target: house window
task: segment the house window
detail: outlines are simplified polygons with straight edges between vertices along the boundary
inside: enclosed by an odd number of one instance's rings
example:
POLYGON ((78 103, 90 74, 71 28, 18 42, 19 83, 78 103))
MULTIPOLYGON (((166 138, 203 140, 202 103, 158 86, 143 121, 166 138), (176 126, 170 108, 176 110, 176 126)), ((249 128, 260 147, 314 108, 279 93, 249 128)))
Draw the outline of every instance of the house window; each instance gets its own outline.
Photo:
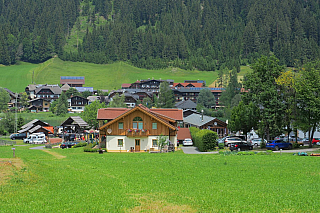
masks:
POLYGON ((133 122, 133 129, 137 129, 137 122, 133 122))
POLYGON ((152 123, 152 129, 157 129, 157 123, 152 123))
POLYGON ((123 129, 123 122, 119 122, 118 127, 118 129, 123 129))
POLYGON ((157 147, 157 141, 158 140, 154 139, 152 141, 152 147, 157 147))
POLYGON ((118 139, 118 147, 123 147, 123 139, 118 139))
POLYGON ((134 121, 133 124, 133 129, 143 129, 143 121, 141 117, 136 117, 132 120, 134 121))

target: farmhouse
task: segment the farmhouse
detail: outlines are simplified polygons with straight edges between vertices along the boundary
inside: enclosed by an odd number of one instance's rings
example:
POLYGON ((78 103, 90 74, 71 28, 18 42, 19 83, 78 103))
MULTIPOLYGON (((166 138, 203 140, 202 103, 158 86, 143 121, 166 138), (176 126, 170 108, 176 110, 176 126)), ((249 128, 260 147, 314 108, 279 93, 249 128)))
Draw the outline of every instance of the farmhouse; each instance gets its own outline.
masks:
POLYGON ((107 108, 98 110, 97 118, 99 121, 100 129, 100 142, 102 146, 105 144, 108 152, 133 151, 137 152, 150 150, 151 148, 157 151, 157 140, 160 135, 166 136, 169 141, 174 144, 175 148, 177 147, 177 134, 178 130, 177 126, 183 119, 183 114, 181 109, 149 109, 140 104, 131 109, 123 108, 107 108), (103 122, 107 122, 104 125, 103 122))
POLYGON ((192 127, 196 127, 200 129, 208 129, 217 132, 217 133, 220 138, 225 136, 229 134, 228 133, 227 123, 220 120, 214 117, 193 113, 195 114, 191 114, 183 119, 185 127, 187 128, 192 127))

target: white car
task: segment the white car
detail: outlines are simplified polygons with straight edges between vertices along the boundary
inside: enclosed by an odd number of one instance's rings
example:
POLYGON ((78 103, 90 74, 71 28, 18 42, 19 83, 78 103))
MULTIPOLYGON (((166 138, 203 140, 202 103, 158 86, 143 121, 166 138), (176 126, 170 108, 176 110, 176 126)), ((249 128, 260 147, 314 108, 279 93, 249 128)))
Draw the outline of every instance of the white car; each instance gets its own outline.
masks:
POLYGON ((188 138, 186 138, 183 142, 184 147, 185 146, 189 145, 192 146, 193 144, 193 143, 192 139, 188 138))
MULTIPOLYGON (((254 146, 260 146, 262 141, 262 139, 260 138, 255 138, 251 140, 251 144, 254 146)), ((265 138, 264 141, 265 145, 267 142, 267 141, 265 138)))

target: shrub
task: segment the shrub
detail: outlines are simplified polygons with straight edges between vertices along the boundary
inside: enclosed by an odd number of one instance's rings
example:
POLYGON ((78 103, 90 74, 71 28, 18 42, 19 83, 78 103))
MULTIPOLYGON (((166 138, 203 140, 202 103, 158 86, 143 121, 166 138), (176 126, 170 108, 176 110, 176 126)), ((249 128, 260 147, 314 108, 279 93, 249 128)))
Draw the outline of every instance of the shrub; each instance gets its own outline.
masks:
POLYGON ((293 143, 293 148, 299 148, 300 146, 301 145, 297 143, 293 143))
POLYGON ((93 143, 86 145, 84 148, 84 152, 96 152, 99 150, 97 149, 93 149, 93 148, 96 144, 97 143, 93 143))
POLYGON ((73 146, 73 148, 82 147, 86 146, 88 144, 85 142, 81 142, 73 146))
POLYGON ((195 127, 190 127, 189 129, 190 131, 194 146, 198 147, 198 142, 197 133, 201 130, 195 127))
POLYGON ((52 145, 51 144, 47 144, 46 143, 45 148, 52 149, 52 145))
POLYGON ((218 137, 217 133, 209 130, 206 130, 202 138, 202 140, 204 151, 213 150, 217 144, 217 141, 218 137))
POLYGON ((195 146, 202 152, 205 152, 209 150, 213 150, 217 145, 217 141, 218 137, 217 133, 207 129, 199 130, 200 129, 194 130, 197 128, 192 127, 191 128, 190 128, 194 145, 195 146), (191 129, 192 128, 192 131, 191 129))
POLYGON ((266 154, 272 154, 274 152, 272 150, 268 150, 267 149, 266 154))
POLYGON ((219 150, 220 149, 224 149, 224 143, 218 143, 219 150))
POLYGON ((266 144, 263 140, 260 145, 260 147, 261 149, 266 148, 266 144))

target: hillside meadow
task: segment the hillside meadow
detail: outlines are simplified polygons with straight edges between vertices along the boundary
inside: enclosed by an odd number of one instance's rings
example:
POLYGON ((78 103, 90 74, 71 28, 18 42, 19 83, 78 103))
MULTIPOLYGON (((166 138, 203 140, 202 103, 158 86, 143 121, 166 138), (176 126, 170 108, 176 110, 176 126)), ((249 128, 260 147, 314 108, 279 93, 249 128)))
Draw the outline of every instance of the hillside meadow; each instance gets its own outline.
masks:
MULTIPOLYGON (((24 120, 24 124, 25 124, 35 119, 39 119, 40 120, 48 123, 52 126, 58 126, 62 124, 69 116, 73 116, 73 114, 68 114, 61 116, 57 116, 55 115, 51 112, 46 112, 30 113, 24 112, 22 113, 18 113, 17 116, 19 119, 20 115, 24 120)), ((4 118, 5 116, 5 114, 4 113, 0 113, 0 118, 4 118)))
MULTIPOLYGON (((111 90, 121 88, 121 84, 126 83, 132 83, 138 80, 151 78, 158 79, 172 79, 176 82, 184 82, 184 80, 205 80, 209 86, 211 84, 217 79, 217 72, 197 71, 190 71, 177 68, 168 68, 161 70, 150 70, 138 68, 130 65, 124 62, 118 62, 111 64, 95 64, 83 62, 77 62, 63 61, 57 57, 49 60, 43 63, 37 64, 33 64, 21 62, 19 65, 5 66, 0 66, 0 87, 8 88, 14 92, 23 92, 28 84, 34 82, 37 84, 60 84, 60 76, 85 76, 86 87, 94 87, 94 89, 106 89, 111 90)), ((239 79, 250 69, 246 66, 242 66, 239 75, 239 79)))
POLYGON ((0 147, 0 165, 1 173, 0 191, 1 195, 0 206, 0 212, 318 212, 320 205, 317 198, 320 194, 320 173, 319 164, 320 158, 314 157, 304 157, 290 154, 254 155, 250 156, 228 155, 187 155, 182 152, 156 154, 142 153, 84 153, 82 148, 41 150, 30 150, 30 146, 16 146, 16 154, 17 158, 13 159, 11 147, 0 147))

